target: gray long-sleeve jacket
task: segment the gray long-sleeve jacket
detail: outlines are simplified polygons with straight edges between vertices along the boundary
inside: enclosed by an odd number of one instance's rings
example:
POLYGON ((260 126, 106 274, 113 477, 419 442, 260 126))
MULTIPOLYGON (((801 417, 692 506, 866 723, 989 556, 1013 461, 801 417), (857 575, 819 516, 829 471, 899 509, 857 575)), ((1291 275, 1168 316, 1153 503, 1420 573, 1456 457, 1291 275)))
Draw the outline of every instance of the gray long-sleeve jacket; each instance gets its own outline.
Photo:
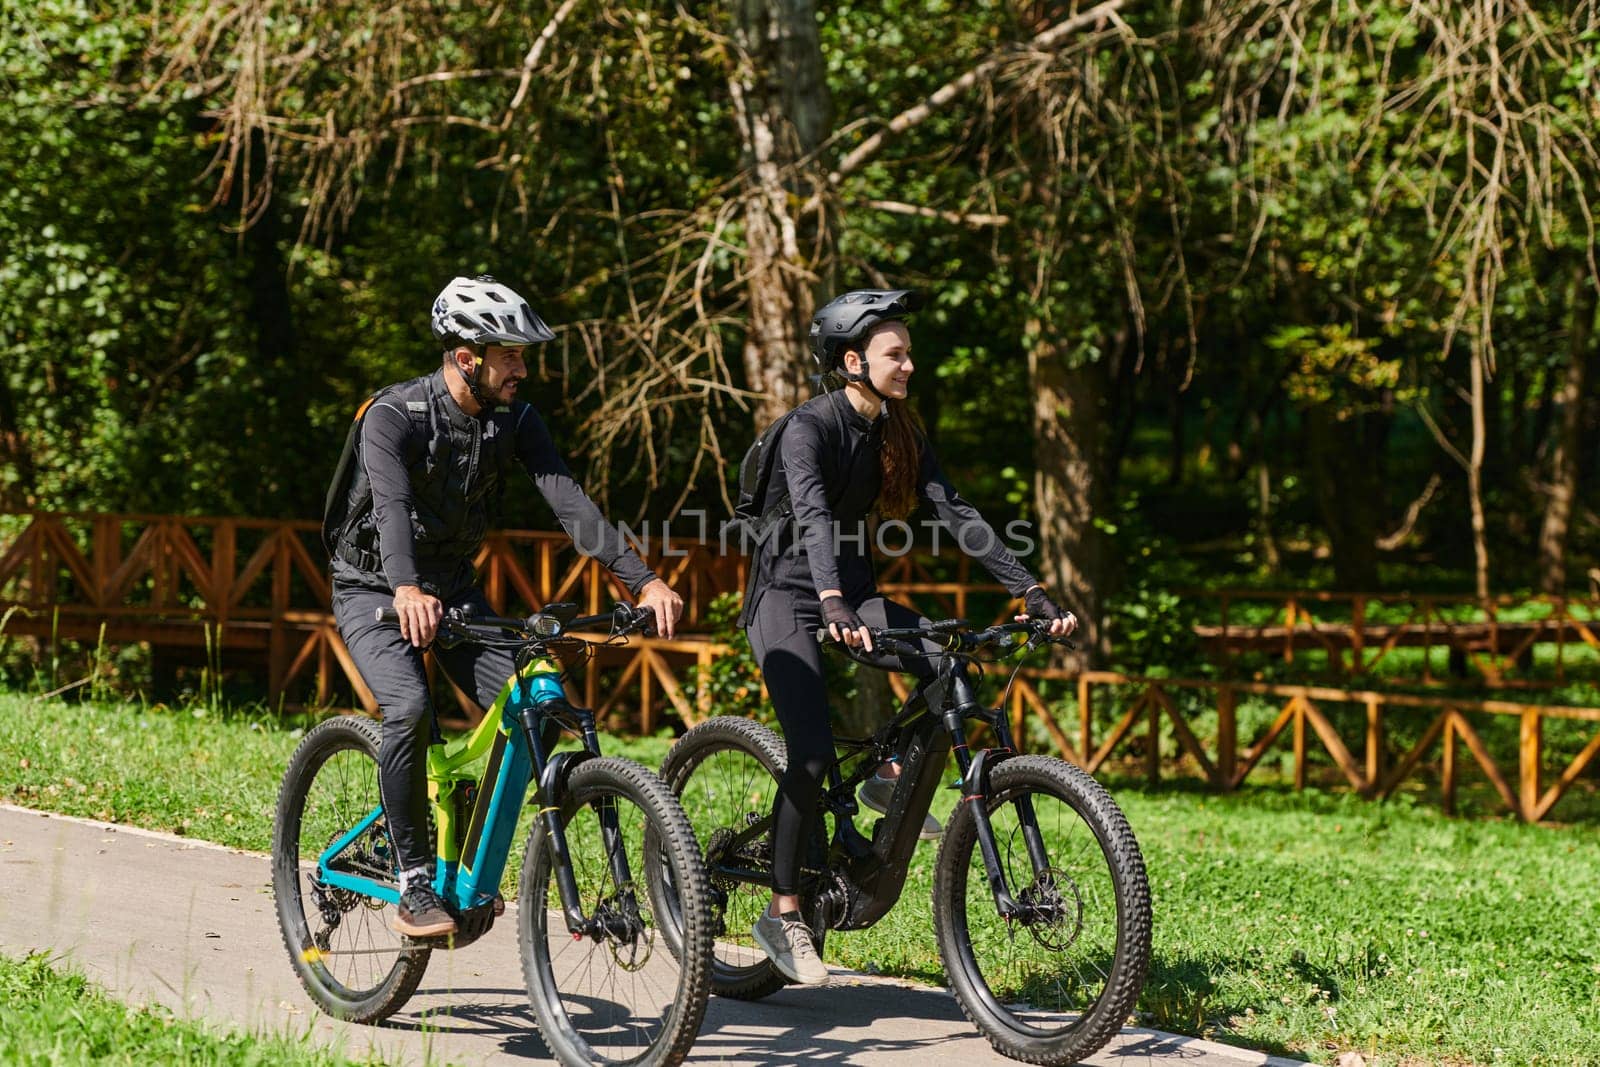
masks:
POLYGON ((365 587, 392 590, 408 583, 448 594, 472 583, 472 561, 498 509, 514 464, 523 467, 581 553, 597 558, 634 594, 656 577, 572 477, 539 413, 521 400, 470 417, 453 400, 440 371, 387 388, 376 394, 362 415, 354 467, 349 477, 344 522, 333 547, 334 578, 365 587))
MULTIPOLYGON (((758 569, 752 601, 770 586, 816 595, 819 590, 840 589, 848 602, 858 603, 876 589, 864 524, 877 503, 882 481, 881 449, 885 418, 870 420, 856 411, 842 391, 813 397, 794 412, 777 443, 779 451, 763 510, 787 493, 793 507, 793 521, 760 545, 752 565, 758 569)), ((1016 597, 1037 581, 1000 540, 991 526, 949 483, 925 437, 921 440, 917 496, 954 535, 960 549, 980 563, 1016 597)))

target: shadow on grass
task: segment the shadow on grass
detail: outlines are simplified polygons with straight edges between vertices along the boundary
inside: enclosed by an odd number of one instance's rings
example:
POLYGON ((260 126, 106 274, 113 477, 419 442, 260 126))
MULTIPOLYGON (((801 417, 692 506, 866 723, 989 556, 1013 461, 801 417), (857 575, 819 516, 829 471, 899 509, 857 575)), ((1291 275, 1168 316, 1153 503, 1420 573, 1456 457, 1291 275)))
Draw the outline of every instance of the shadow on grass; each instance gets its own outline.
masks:
MULTIPOLYGON (((1202 959, 1156 953, 1152 959, 1149 975, 1138 1002, 1140 1022, 1156 1029, 1192 1035, 1296 1059, 1305 1059, 1303 1053, 1261 1036, 1235 1037, 1232 1033, 1233 1019, 1250 1011, 1265 1011, 1266 1003, 1251 1003, 1219 996, 1218 976, 1258 968, 1262 962, 1258 954, 1229 958, 1202 959)), ((1330 991, 1337 1000, 1337 984, 1331 971, 1307 962, 1298 952, 1294 966, 1304 967, 1304 979, 1330 991)))

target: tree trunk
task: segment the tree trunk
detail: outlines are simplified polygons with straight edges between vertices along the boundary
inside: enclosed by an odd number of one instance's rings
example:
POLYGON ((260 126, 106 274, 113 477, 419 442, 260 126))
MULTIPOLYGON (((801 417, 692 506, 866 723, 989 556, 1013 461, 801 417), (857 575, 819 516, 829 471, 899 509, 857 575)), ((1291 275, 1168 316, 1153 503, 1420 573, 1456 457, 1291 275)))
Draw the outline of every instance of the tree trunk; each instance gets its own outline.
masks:
POLYGON ((1106 659, 1110 652, 1109 634, 1102 617, 1103 606, 1112 592, 1116 574, 1111 544, 1093 520, 1105 511, 1107 492, 1107 396, 1110 384, 1106 359, 1072 368, 1052 340, 1037 333, 1038 323, 1028 331, 1038 338, 1028 356, 1034 405, 1035 457, 1034 501, 1038 522, 1040 579, 1050 588, 1053 597, 1076 614, 1080 621, 1080 659, 1085 667, 1106 659))
POLYGON ((804 398, 810 362, 806 346, 807 331, 816 301, 814 263, 820 260, 827 229, 815 230, 808 240, 790 205, 804 202, 811 190, 803 186, 796 165, 814 152, 832 129, 831 98, 825 81, 814 0, 733 0, 736 65, 728 80, 743 147, 742 199, 747 257, 748 326, 743 355, 749 388, 764 395, 755 418, 760 429, 804 398))
POLYGON ((1540 590, 1557 596, 1565 591, 1567 540, 1579 477, 1581 439, 1580 426, 1589 357, 1588 349, 1596 313, 1596 288, 1582 262, 1573 271, 1569 334, 1569 363, 1558 393, 1559 412, 1551 452, 1550 490, 1539 539, 1540 590))
POLYGON ((1315 498, 1329 539, 1336 586, 1344 590, 1371 591, 1379 588, 1377 547, 1385 495, 1380 463, 1387 429, 1383 416, 1369 412, 1339 420, 1327 405, 1314 405, 1305 411, 1309 466, 1315 498))
POLYGON ((1255 536, 1259 549, 1258 566, 1269 575, 1275 577, 1280 574, 1282 564, 1281 556, 1272 527, 1272 480, 1268 457, 1265 422, 1259 412, 1253 412, 1251 420, 1253 433, 1256 439, 1257 471, 1256 487, 1257 507, 1255 536))
POLYGON ((1474 351, 1471 355, 1470 373, 1472 439, 1467 468, 1471 522, 1474 550, 1475 593, 1481 599, 1487 599, 1489 587, 1489 563, 1482 489, 1486 434, 1484 393, 1486 386, 1485 361, 1481 354, 1474 351))

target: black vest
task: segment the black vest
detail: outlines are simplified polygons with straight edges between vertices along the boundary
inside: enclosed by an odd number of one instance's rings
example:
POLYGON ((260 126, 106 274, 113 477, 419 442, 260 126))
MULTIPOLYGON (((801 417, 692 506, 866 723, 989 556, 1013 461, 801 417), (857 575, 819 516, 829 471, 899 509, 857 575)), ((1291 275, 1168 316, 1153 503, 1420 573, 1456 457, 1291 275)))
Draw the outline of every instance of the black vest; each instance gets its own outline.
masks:
POLYGON ((342 462, 330 491, 324 531, 332 557, 358 571, 359 575, 337 575, 385 586, 371 486, 361 452, 360 429, 371 406, 386 404, 406 414, 409 424, 403 456, 411 491, 411 525, 417 564, 423 578, 442 586, 459 584, 497 514, 514 457, 517 416, 525 404, 499 405, 478 418, 464 413, 447 391, 439 372, 394 385, 375 394, 357 417, 345 450, 354 462, 342 462))

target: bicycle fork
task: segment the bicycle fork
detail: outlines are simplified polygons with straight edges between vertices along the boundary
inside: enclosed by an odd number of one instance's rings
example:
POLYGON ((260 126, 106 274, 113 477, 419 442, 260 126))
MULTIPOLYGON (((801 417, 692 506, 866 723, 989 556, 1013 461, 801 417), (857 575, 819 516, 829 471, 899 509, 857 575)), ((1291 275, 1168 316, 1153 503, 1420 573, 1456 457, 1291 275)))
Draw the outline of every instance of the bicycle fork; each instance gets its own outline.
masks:
MULTIPOLYGON (((599 755, 599 743, 592 712, 572 708, 585 745, 581 751, 563 752, 548 758, 542 734, 550 709, 541 704, 524 708, 522 722, 538 777, 539 814, 554 857, 554 872, 567 928, 574 938, 603 936, 626 937, 629 931, 618 928, 620 920, 608 921, 597 903, 597 915, 586 918, 573 869, 572 857, 559 813, 570 767, 599 755)), ((605 797, 594 803, 613 881, 620 891, 632 892, 632 882, 614 800, 605 797)))
MULTIPOLYGON (((1032 917, 1033 908, 1018 901, 1007 884, 988 808, 990 768, 997 762, 1015 754, 1015 747, 1004 715, 984 708, 977 701, 973 686, 964 669, 958 666, 950 672, 947 682, 950 688, 943 716, 961 776, 962 803, 971 811, 988 884, 999 915, 1008 920, 1032 917), (963 725, 966 718, 974 718, 987 723, 994 731, 999 747, 971 754, 963 725)), ((1012 800, 1036 880, 1045 875, 1050 865, 1031 799, 1024 794, 1012 800)))

